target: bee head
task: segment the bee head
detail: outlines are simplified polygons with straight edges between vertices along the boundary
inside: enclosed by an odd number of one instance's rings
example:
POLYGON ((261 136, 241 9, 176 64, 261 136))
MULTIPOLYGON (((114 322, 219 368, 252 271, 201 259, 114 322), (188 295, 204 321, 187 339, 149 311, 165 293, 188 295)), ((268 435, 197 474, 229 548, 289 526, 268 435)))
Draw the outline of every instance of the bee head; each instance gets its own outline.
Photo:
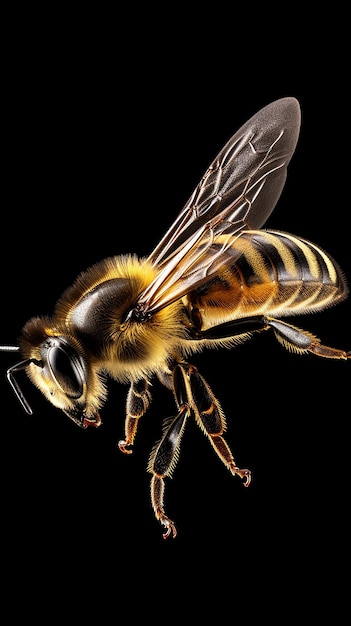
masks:
POLYGON ((104 386, 100 377, 94 372, 94 368, 77 340, 52 327, 46 318, 34 318, 25 325, 21 335, 19 348, 25 360, 8 369, 7 377, 24 409, 31 414, 32 410, 24 396, 15 377, 15 373, 24 369, 33 383, 54 406, 60 409, 76 424, 84 428, 90 425, 99 426, 101 421, 98 411, 104 397, 104 386))

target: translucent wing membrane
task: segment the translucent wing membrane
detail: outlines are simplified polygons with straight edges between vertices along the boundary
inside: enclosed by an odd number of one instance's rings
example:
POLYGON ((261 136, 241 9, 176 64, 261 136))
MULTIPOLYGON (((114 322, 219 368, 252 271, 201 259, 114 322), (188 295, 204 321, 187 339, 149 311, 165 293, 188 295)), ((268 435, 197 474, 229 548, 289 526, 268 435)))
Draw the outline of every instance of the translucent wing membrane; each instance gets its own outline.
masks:
POLYGON ((212 163, 174 223, 151 254, 148 260, 159 267, 159 275, 141 295, 137 306, 151 314, 195 288, 217 272, 223 264, 234 261, 243 252, 241 244, 235 249, 235 242, 243 230, 257 229, 262 226, 274 208, 285 183, 287 166, 296 147, 300 125, 300 107, 295 98, 283 98, 272 103, 261 110, 243 125, 226 144, 212 163))

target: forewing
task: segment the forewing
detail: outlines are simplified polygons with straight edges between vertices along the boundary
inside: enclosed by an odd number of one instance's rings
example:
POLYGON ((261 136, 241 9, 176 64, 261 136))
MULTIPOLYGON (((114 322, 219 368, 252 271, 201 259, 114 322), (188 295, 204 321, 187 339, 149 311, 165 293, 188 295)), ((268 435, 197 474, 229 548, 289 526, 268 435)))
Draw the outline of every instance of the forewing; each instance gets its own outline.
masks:
POLYGON ((148 260, 159 267, 159 274, 153 283, 143 292, 138 300, 138 306, 145 312, 152 313, 177 299, 204 282, 217 272, 223 264, 234 261, 242 252, 242 246, 235 247, 235 242, 242 231, 260 228, 273 210, 285 183, 287 166, 295 149, 298 138, 300 125, 300 108, 296 98, 283 98, 266 106, 253 116, 234 134, 211 164, 176 220, 151 254, 148 260))

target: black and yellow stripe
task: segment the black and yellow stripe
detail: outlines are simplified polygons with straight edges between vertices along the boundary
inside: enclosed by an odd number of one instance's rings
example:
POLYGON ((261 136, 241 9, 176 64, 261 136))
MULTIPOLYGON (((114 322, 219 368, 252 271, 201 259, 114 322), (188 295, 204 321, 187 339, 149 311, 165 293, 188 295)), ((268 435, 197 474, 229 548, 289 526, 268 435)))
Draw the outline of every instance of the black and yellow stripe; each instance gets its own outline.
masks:
POLYGON ((344 276, 332 257, 313 243, 290 234, 276 231, 260 230, 243 232, 233 246, 234 256, 240 249, 241 253, 238 259, 220 272, 218 276, 190 294, 191 303, 199 309, 205 310, 208 321, 213 316, 217 319, 237 319, 253 315, 269 315, 280 316, 317 311, 335 304, 345 298, 348 291, 344 276))

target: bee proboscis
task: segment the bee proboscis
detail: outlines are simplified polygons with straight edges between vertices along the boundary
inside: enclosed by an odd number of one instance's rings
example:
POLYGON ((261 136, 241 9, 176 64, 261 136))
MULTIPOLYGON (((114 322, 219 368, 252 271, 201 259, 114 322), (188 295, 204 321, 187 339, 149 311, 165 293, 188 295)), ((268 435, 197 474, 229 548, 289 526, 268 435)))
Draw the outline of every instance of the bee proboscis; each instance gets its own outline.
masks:
POLYGON ((351 360, 351 352, 323 345, 316 336, 283 320, 286 316, 322 310, 345 299, 348 291, 344 274, 331 256, 312 242, 285 232, 261 229, 275 206, 285 183, 287 166, 296 147, 300 126, 300 105, 293 96, 274 101, 260 110, 232 136, 209 167, 180 214, 148 258, 127 255, 111 257, 97 263, 81 274, 59 299, 52 317, 36 317, 25 323, 16 346, 0 346, 1 351, 20 351, 22 360, 7 370, 7 377, 26 413, 33 412, 19 385, 16 373, 23 370, 49 401, 81 427, 101 425, 100 411, 107 397, 107 377, 130 385, 127 397, 124 439, 118 442, 121 452, 131 454, 139 421, 151 403, 151 380, 156 377, 173 392, 177 415, 165 420, 161 437, 152 450, 147 467, 151 475, 151 499, 155 515, 164 528, 163 537, 176 536, 176 526, 165 512, 164 499, 165 480, 174 471, 186 422, 192 417, 208 438, 221 461, 248 486, 251 479, 250 470, 239 468, 225 439, 226 420, 219 402, 189 357, 206 348, 231 348, 261 331, 270 330, 284 347, 299 354, 310 353, 325 358, 351 360))

